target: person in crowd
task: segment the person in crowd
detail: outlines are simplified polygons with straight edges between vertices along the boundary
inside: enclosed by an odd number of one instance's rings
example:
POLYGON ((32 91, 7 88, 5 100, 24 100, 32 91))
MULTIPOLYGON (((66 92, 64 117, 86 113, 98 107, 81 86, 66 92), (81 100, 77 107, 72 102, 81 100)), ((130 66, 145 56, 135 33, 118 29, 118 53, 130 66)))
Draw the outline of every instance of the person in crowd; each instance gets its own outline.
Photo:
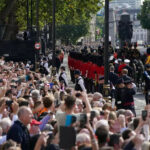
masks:
POLYGON ((12 140, 13 140, 19 144, 21 144, 21 146, 22 150, 26 150, 30 148, 30 136, 29 132, 27 128, 27 124, 28 125, 31 123, 33 115, 31 109, 27 107, 24 106, 20 108, 18 112, 18 116, 19 120, 15 121, 14 123, 9 130, 7 134, 7 140, 11 139, 12 140))
MULTIPOLYGON (((136 90, 132 80, 128 75, 128 69, 121 68, 124 75, 114 75, 114 67, 110 65, 110 79, 115 88, 115 103, 109 100, 105 100, 102 92, 97 92, 97 88, 90 90, 97 85, 96 84, 99 78, 104 76, 103 56, 100 56, 94 46, 91 46, 93 50, 92 55, 89 50, 87 45, 87 52, 83 51, 84 56, 80 50, 77 52, 75 46, 69 55, 69 63, 75 72, 76 84, 75 90, 70 83, 68 78, 65 80, 69 83, 67 87, 62 89, 59 83, 59 76, 55 76, 45 75, 36 70, 38 72, 31 71, 31 68, 26 66, 23 62, 3 62, 3 65, 0 65, 0 144, 0 148, 10 150, 45 150, 50 149, 57 150, 61 149, 98 150, 108 149, 123 150, 139 150, 143 148, 145 150, 145 147, 149 148, 149 105, 146 106, 142 112, 142 116, 135 117, 135 107, 133 95, 134 95, 136 90), (86 82, 89 83, 90 87, 87 94, 81 74, 86 77, 88 77, 86 82), (84 71, 84 64, 82 61, 82 57, 88 58, 88 66, 84 71), (62 147, 62 140, 68 143, 73 145, 69 147, 62 147), (71 132, 66 132, 61 138, 62 132, 67 129, 71 130, 71 132), (69 136, 69 140, 64 136, 69 136), (118 80, 116 76, 120 76, 118 80), (97 79, 94 84, 94 80, 97 79)), ((145 76, 146 88, 148 88, 148 73, 149 69, 147 67, 144 73, 145 76)), ((99 82, 99 84, 103 84, 103 82, 99 82)), ((45 56, 42 56, 42 61, 45 56)), ((49 72, 51 75, 51 70, 49 72)))
POLYGON ((127 109, 131 110, 134 114, 136 116, 135 108, 134 103, 134 99, 133 94, 134 96, 136 92, 134 88, 133 87, 132 81, 131 80, 127 80, 126 82, 125 80, 125 87, 126 87, 125 91, 125 95, 124 108, 124 109, 128 110, 127 109))
POLYGON ((98 92, 103 94, 104 90, 103 92, 104 79, 104 76, 100 76, 102 77, 99 77, 98 84, 98 92))
POLYGON ((123 80, 126 81, 131 80, 131 77, 128 76, 128 70, 126 69, 122 69, 122 70, 120 78, 121 76, 123 80))
POLYGON ((143 74, 143 76, 145 83, 145 90, 144 88, 145 92, 144 90, 145 96, 145 100, 147 105, 148 104, 150 103, 149 93, 150 89, 150 64, 148 64, 144 67, 146 68, 143 74))
POLYGON ((114 66, 110 66, 109 79, 110 83, 114 86, 115 86, 118 79, 119 78, 117 74, 114 72, 115 70, 114 66))
POLYGON ((61 85, 62 90, 63 88, 68 86, 68 84, 67 75, 65 71, 65 67, 63 66, 61 66, 60 71, 61 71, 59 77, 59 81, 61 85))
POLYGON ((124 68, 123 66, 123 69, 127 69, 128 71, 128 75, 131 77, 133 77, 133 68, 129 65, 130 61, 129 59, 125 59, 124 62, 126 64, 124 68))
POLYGON ((75 90, 78 91, 86 91, 83 78, 81 77, 80 72, 79 70, 75 70, 74 72, 75 80, 76 78, 75 90))
POLYGON ((120 77, 117 81, 116 87, 115 90, 115 104, 118 110, 119 109, 125 108, 124 107, 123 108, 124 104, 125 99, 124 101, 125 97, 125 87, 124 80, 121 78, 120 77))

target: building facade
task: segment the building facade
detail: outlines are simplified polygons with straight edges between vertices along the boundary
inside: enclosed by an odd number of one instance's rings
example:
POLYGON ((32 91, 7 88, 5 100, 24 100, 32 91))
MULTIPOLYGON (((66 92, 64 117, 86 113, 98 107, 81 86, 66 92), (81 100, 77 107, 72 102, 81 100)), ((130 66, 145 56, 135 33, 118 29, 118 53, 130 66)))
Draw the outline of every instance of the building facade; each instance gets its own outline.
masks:
POLYGON ((114 8, 117 7, 115 8, 121 7, 119 8, 123 7, 121 8, 126 8, 139 9, 141 5, 141 0, 113 0, 110 2, 110 6, 114 8))

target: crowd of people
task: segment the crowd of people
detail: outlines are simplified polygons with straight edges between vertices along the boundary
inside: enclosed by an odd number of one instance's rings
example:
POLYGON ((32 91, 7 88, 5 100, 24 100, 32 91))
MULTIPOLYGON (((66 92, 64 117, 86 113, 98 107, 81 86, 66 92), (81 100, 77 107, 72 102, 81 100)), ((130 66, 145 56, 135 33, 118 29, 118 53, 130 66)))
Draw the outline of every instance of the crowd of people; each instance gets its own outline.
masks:
MULTIPOLYGON (((129 59, 124 59, 127 61, 119 60, 117 57, 117 63, 116 64, 111 61, 109 77, 110 83, 111 85, 110 100, 105 100, 103 96, 104 72, 102 57, 97 55, 91 56, 83 51, 79 52, 70 52, 68 59, 72 83, 76 83, 74 87, 70 87, 68 78, 69 74, 65 71, 67 66, 60 65, 63 61, 63 57, 58 57, 60 62, 55 76, 51 76, 51 70, 48 65, 47 58, 42 57, 41 64, 45 69, 47 71, 36 70, 36 72, 32 71, 32 65, 28 63, 27 64, 20 62, 5 62, 5 59, 0 59, 0 149, 5 150, 60 150, 58 149, 67 150, 133 150, 146 150, 150 149, 149 137, 150 115, 150 105, 146 105, 144 110, 142 110, 142 115, 137 117, 134 108, 134 100, 133 96, 136 91, 136 86, 133 82, 132 77, 132 70, 130 75, 130 71, 129 59), (120 72, 116 72, 116 69, 120 69, 120 72)), ((150 80, 147 75, 150 67, 148 65, 145 74, 145 79, 150 80)))

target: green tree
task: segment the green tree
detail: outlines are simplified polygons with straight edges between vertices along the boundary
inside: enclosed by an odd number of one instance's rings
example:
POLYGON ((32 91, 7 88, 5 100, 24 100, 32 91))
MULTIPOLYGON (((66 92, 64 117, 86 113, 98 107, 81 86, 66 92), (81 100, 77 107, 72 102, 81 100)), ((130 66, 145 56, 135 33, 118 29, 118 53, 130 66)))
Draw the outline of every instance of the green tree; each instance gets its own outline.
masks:
MULTIPOLYGON (((56 22, 57 26, 71 25, 75 25, 79 26, 84 22, 88 23, 89 22, 91 18, 91 14, 95 14, 101 7, 102 6, 97 4, 99 4, 99 0, 56 0, 56 22)), ((26 4, 26 0, 0 0, 0 25, 4 25, 0 27, 0 34, 2 39, 6 40, 10 39, 14 39, 15 35, 16 34, 18 30, 24 30, 26 29, 27 19, 26 4)), ((39 19, 40 29, 44 28, 45 22, 52 24, 52 0, 39 0, 39 19)), ((36 0, 33 0, 33 26, 35 26, 36 22, 36 0)), ((31 16, 30 12, 28 16, 31 16)), ((29 0, 29 4, 30 4, 30 0, 29 0)))
POLYGON ((83 23, 79 25, 67 25, 65 24, 57 27, 57 38, 61 40, 62 42, 63 43, 67 45, 70 43, 75 44, 77 40, 81 37, 86 35, 88 33, 89 25, 87 23, 83 23))
POLYGON ((100 32, 98 38, 100 38, 104 36, 104 16, 96 16, 96 30, 99 30, 100 32))
POLYGON ((143 5, 142 5, 140 13, 138 15, 138 19, 139 19, 141 24, 143 28, 148 29, 150 29, 150 1, 149 0, 145 0, 143 3, 143 5))

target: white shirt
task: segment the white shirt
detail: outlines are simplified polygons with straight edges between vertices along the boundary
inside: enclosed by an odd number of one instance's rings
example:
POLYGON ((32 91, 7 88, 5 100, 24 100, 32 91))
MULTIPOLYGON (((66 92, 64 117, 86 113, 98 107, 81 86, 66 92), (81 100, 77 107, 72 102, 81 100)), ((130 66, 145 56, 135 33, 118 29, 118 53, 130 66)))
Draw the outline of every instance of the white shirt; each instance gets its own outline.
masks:
POLYGON ((66 73, 64 71, 63 74, 61 76, 64 80, 66 84, 66 86, 68 86, 68 82, 66 73))
POLYGON ((48 73, 49 71, 48 63, 46 63, 48 62, 44 63, 44 66, 48 73))
POLYGON ((84 82, 82 78, 78 81, 78 83, 81 87, 83 91, 86 91, 84 84, 84 82))
POLYGON ((0 139, 0 145, 2 145, 5 141, 6 143, 7 136, 5 135, 3 136, 1 136, 0 139))

